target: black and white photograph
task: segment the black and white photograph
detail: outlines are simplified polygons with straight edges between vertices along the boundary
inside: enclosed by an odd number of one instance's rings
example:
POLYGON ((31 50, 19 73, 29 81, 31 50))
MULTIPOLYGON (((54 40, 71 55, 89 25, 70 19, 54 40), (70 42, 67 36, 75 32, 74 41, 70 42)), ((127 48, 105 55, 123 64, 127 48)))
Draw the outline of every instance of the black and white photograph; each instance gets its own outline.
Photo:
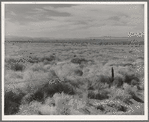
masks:
POLYGON ((2 48, 3 52, 2 71, 3 76, 2 81, 2 88, 3 98, 2 105, 4 118, 16 117, 27 119, 28 117, 36 119, 40 117, 48 120, 61 117, 74 119, 89 120, 89 118, 96 120, 104 119, 105 120, 109 117, 116 119, 127 118, 134 120, 139 119, 145 119, 148 113, 148 104, 147 100, 148 95, 147 90, 148 90, 147 43, 147 2, 41 2, 27 2, 2 2, 2 48), (119 115, 114 117, 113 115, 119 115))

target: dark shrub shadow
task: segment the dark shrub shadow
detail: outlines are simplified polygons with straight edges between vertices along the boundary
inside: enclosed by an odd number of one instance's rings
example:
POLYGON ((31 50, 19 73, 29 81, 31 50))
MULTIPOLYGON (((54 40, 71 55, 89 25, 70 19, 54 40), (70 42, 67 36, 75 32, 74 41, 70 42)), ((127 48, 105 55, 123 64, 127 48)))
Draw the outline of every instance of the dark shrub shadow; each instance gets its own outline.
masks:
POLYGON ((14 93, 11 91, 5 91, 4 98, 4 114, 6 115, 10 115, 15 114, 19 111, 19 107, 21 103, 21 100, 25 94, 24 93, 20 93, 18 94, 14 93))

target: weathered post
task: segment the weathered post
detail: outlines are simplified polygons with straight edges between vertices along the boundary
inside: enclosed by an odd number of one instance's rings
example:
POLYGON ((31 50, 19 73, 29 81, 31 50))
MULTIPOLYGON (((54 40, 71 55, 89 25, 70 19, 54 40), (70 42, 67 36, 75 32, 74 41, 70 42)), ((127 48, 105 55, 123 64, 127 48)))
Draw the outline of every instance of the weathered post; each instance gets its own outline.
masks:
POLYGON ((114 70, 112 66, 111 71, 111 82, 109 86, 110 88, 114 80, 114 70))
POLYGON ((113 66, 111 70, 112 74, 112 84, 114 80, 114 71, 113 66))

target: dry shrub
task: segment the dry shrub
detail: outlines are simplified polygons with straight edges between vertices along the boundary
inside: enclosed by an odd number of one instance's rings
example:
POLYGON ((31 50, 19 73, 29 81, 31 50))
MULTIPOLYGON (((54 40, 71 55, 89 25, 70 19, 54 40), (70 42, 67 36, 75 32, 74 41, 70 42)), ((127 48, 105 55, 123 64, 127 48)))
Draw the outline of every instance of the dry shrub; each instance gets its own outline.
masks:
POLYGON ((31 72, 28 74, 31 75, 28 79, 29 81, 27 84, 26 89, 27 93, 33 93, 32 100, 42 101, 46 98, 44 97, 53 96, 53 94, 58 93, 56 92, 60 93, 63 92, 67 94, 74 94, 75 92, 75 91, 72 85, 68 83, 62 82, 57 81, 53 83, 50 83, 50 79, 51 81, 53 80, 57 80, 58 76, 56 74, 52 69, 49 73, 31 72))
POLYGON ((20 71, 15 72, 11 70, 10 70, 6 72, 5 75, 5 84, 11 83, 15 83, 22 82, 24 77, 24 73, 20 71))
POLYGON ((53 55, 49 55, 51 56, 45 56, 40 59, 41 62, 48 61, 52 61, 56 59, 57 58, 53 55))
POLYGON ((127 104, 132 104, 134 103, 130 100, 132 99, 136 100, 135 101, 143 103, 144 102, 142 98, 140 97, 139 96, 137 87, 133 86, 135 87, 131 87, 129 84, 125 83, 123 85, 123 89, 117 88, 113 88, 113 90, 111 86, 111 96, 113 99, 117 99, 122 101, 127 104))
POLYGON ((14 71, 23 71, 25 69, 25 65, 23 63, 19 62, 14 62, 16 63, 9 63, 8 65, 8 63, 4 66, 6 66, 6 69, 10 69, 14 71))
POLYGON ((132 83, 132 81, 136 81, 134 82, 139 83, 140 82, 139 77, 134 71, 126 67, 127 68, 123 68, 119 69, 118 73, 122 75, 123 75, 124 78, 124 82, 129 84, 130 86, 132 83))
POLYGON ((31 70, 26 70, 24 74, 24 80, 25 86, 20 90, 24 91, 22 92, 26 94, 23 98, 22 100, 22 104, 26 104, 29 103, 34 100, 38 99, 40 101, 44 99, 42 99, 43 97, 43 93, 38 92, 36 92, 41 90, 39 89, 41 89, 46 85, 44 84, 48 84, 49 80, 53 77, 48 74, 50 73, 38 72, 34 72, 31 70))
MULTIPOLYGON (((113 66, 114 72, 114 80, 112 84, 110 85, 113 85, 117 87, 122 87, 123 83, 126 83, 133 86, 137 85, 137 86, 139 85, 141 81, 140 80, 140 75, 139 75, 134 71, 136 70, 132 68, 127 66, 126 67, 122 66, 113 66)), ((103 69, 104 70, 100 73, 111 78, 111 73, 112 75, 111 71, 111 67, 107 66, 104 66, 103 69)))
POLYGON ((118 60, 110 60, 104 65, 107 66, 113 66, 118 63, 118 60))
POLYGON ((16 93, 11 91, 5 91, 4 98, 4 114, 6 115, 10 115, 15 114, 19 111, 19 107, 21 103, 21 99, 23 98, 24 94, 25 93, 20 92, 16 93))
POLYGON ((88 92, 88 98, 92 99, 96 99, 101 100, 110 98, 109 97, 109 91, 104 90, 98 91, 94 90, 96 91, 90 90, 88 92))
POLYGON ((44 64, 42 63, 36 63, 34 64, 29 68, 30 70, 39 72, 42 71, 44 72, 48 71, 44 68, 44 64))
POLYGON ((71 114, 75 115, 73 114, 80 115, 84 113, 83 111, 83 107, 84 109, 86 105, 86 101, 82 100, 84 99, 79 98, 79 96, 70 96, 63 93, 59 94, 55 94, 53 97, 55 101, 55 104, 57 108, 57 113, 61 115, 73 115, 71 114))
POLYGON ((33 101, 29 104, 24 104, 20 105, 19 110, 19 112, 15 115, 39 115, 39 111, 40 109, 39 108, 43 105, 41 103, 36 101, 33 101))
POLYGON ((23 105, 21 106, 26 106, 25 111, 24 112, 22 108, 20 111, 23 111, 19 113, 22 114, 28 114, 26 115, 33 114, 48 115, 68 115, 70 114, 70 110, 69 108, 70 106, 68 104, 69 101, 72 97, 63 93, 60 94, 56 93, 52 98, 48 97, 49 98, 45 99, 44 104, 40 104, 42 103, 36 101, 32 101, 31 103, 23 105))
MULTIPOLYGON (((34 63, 44 62, 46 64, 50 63, 50 62, 55 60, 56 59, 54 55, 50 55, 44 56, 46 55, 42 56, 32 55, 31 57, 29 54, 29 56, 22 58, 24 59, 10 59, 9 62, 11 61, 12 62, 16 62, 16 60, 18 60, 20 63, 20 61, 23 62, 28 62, 33 64, 34 63)), ((8 62, 8 59, 7 60, 8 62)))
POLYGON ((50 96, 51 97, 56 93, 60 93, 64 92, 66 94, 71 94, 71 95, 75 94, 75 91, 73 87, 68 83, 55 83, 51 84, 47 83, 46 84, 39 86, 35 91, 35 89, 34 87, 33 95, 30 96, 32 97, 28 96, 30 97, 25 99, 29 99, 29 102, 33 100, 39 101, 42 102, 46 99, 44 98, 46 98, 50 96))
POLYGON ((44 102, 44 104, 51 106, 55 106, 55 101, 53 97, 47 97, 44 102))
POLYGON ((26 61, 32 63, 38 63, 39 62, 39 58, 36 56, 30 56, 26 58, 26 61))
MULTIPOLYGON (((32 61, 33 63, 40 62, 40 63, 32 65, 29 69, 23 72, 19 72, 15 73, 14 78, 21 79, 26 81, 26 87, 22 91, 23 95, 19 94, 12 95, 15 99, 14 101, 11 97, 7 97, 6 110, 5 110, 7 114, 14 114, 18 112, 20 104, 22 104, 28 112, 28 115, 32 114, 51 115, 65 115, 74 114, 78 115, 81 114, 85 114, 85 109, 87 105, 87 99, 81 98, 85 90, 89 90, 88 91, 87 97, 91 99, 96 99, 101 100, 108 99, 112 96, 114 100, 116 99, 130 105, 134 103, 130 99, 134 99, 135 101, 143 103, 144 102, 138 95, 138 89, 130 86, 136 86, 140 85, 140 77, 134 71, 129 69, 125 64, 121 65, 120 62, 118 65, 114 64, 107 64, 103 67, 99 66, 100 63, 96 65, 87 66, 88 70, 85 70, 82 71, 79 66, 87 62, 87 60, 82 58, 76 58, 71 60, 71 63, 58 64, 56 69, 54 65, 53 71, 51 67, 49 71, 47 67, 46 69, 44 64, 55 60, 54 56, 49 58, 45 56, 43 57, 39 57, 32 61), (108 88, 112 81, 111 74, 111 69, 110 65, 114 67, 115 75, 112 88, 108 88), (56 81, 50 84, 50 80, 54 80, 58 78, 63 80, 60 81, 62 82, 56 81), (75 94, 77 93, 79 97, 73 98, 75 97, 69 96, 75 94), (33 105, 31 105, 34 101, 38 102, 33 105), (8 106, 16 106, 14 107, 8 108, 8 106), (125 88, 124 84, 128 84, 125 88), (86 75, 83 74, 86 71, 86 75), (113 86, 116 89, 112 89, 113 86), (38 108, 33 108, 36 106, 38 108), (29 110, 26 108, 29 107, 29 110)), ((105 106, 98 106, 97 110, 98 108, 105 113, 109 111, 120 112, 118 111, 126 112, 126 107, 122 105, 118 105, 114 103, 110 103, 105 106)), ((15 68, 15 71, 24 71, 23 70, 15 68)), ((8 81, 11 78, 9 77, 8 81)), ((83 67, 85 69, 84 64, 83 67)), ((24 114, 26 113, 21 113, 24 114)))
POLYGON ((20 62, 25 63, 25 59, 24 58, 12 57, 14 58, 9 57, 11 58, 5 58, 5 62, 9 64, 14 63, 12 64, 19 63, 20 62))
POLYGON ((71 115, 83 115, 85 114, 81 111, 75 109, 71 109, 70 107, 70 111, 71 115))
POLYGON ((139 94, 138 89, 135 85, 134 87, 126 87, 128 88, 124 90, 133 97, 131 98, 138 102, 143 103, 144 103, 144 100, 140 97, 139 96, 138 92, 139 94))
POLYGON ((118 100, 122 101, 127 104, 131 104, 133 103, 129 100, 132 98, 130 94, 129 94, 123 89, 117 88, 113 88, 115 89, 111 89, 111 93, 109 94, 111 94, 111 98, 115 99, 113 100, 118 100))
POLYGON ((122 86, 124 82, 124 78, 119 76, 120 77, 116 76, 114 79, 113 83, 112 84, 113 86, 120 87, 122 86))
POLYGON ((103 101, 99 103, 100 104, 96 106, 96 108, 103 112, 105 114, 119 114, 120 112, 124 113, 122 112, 127 112, 129 109, 128 110, 129 106, 124 103, 120 100, 116 101, 118 100, 103 100, 103 101))
POLYGON ((70 61, 73 63, 77 64, 81 64, 82 62, 87 63, 88 61, 86 59, 82 58, 74 58, 70 61))
POLYGON ((118 60, 111 60, 105 65, 108 66, 113 66, 120 67, 118 66, 124 67, 129 66, 133 66, 132 61, 126 61, 123 59, 124 60, 120 59, 118 60))
POLYGON ((83 74, 83 72, 82 71, 78 69, 79 70, 74 70, 75 75, 80 76, 84 75, 83 74))
POLYGON ((22 104, 28 104, 32 101, 35 99, 33 99, 34 93, 28 93, 22 98, 21 103, 22 104))
POLYGON ((69 96, 62 93, 63 94, 55 94, 53 97, 55 101, 55 106, 56 104, 58 114, 63 115, 70 115, 70 111, 69 107, 70 107, 68 104, 68 103, 70 99, 70 97, 69 96))
POLYGON ((109 103, 105 105, 103 105, 104 111, 104 113, 109 114, 110 111, 111 113, 112 114, 116 114, 118 112, 126 112, 127 111, 127 107, 124 106, 116 103, 109 103))
POLYGON ((82 77, 74 77, 76 78, 72 77, 67 77, 66 79, 65 77, 65 82, 69 83, 72 87, 73 85, 73 88, 83 88, 83 86, 86 87, 83 85, 87 85, 87 79, 82 77))
POLYGON ((136 83, 139 83, 139 78, 134 74, 126 74, 125 77, 125 81, 124 82, 129 84, 133 83, 131 82, 135 80, 136 83))
POLYGON ((64 82, 60 83, 50 84, 49 85, 45 87, 45 91, 47 95, 54 95, 52 94, 64 92, 66 94, 75 94, 75 92, 73 86, 68 83, 62 83, 64 82))
MULTIPOLYGON (((44 105, 46 104, 43 105, 40 107, 39 108, 38 112, 39 111, 38 113, 41 115, 57 115, 58 114, 57 111, 57 107, 55 106, 44 105)), ((63 113, 63 112, 62 111, 62 113, 63 113)))
MULTIPOLYGON (((45 101, 44 104, 42 104, 38 102, 34 102, 34 101, 27 105, 23 105, 27 107, 26 111, 27 111, 26 113, 34 114, 47 115, 75 115, 73 114, 79 115, 83 115, 84 113, 83 114, 83 109, 86 105, 86 100, 85 102, 82 98, 81 100, 78 96, 71 96, 66 94, 62 92, 63 93, 58 93, 54 94, 52 98, 48 97, 45 101), (32 107, 32 111, 31 109, 32 107)), ((20 109, 21 111, 23 110, 21 109, 20 109)), ((21 113, 20 111, 21 115, 23 112, 21 113)))
POLYGON ((71 77, 75 76, 74 77, 82 74, 82 72, 79 67, 80 66, 69 62, 64 62, 66 63, 59 63, 58 65, 51 67, 51 70, 54 70, 57 75, 61 80, 62 77, 62 79, 66 77, 73 76, 71 77))
POLYGON ((82 99, 84 98, 80 99, 80 98, 76 96, 77 97, 75 97, 71 99, 70 100, 68 104, 71 106, 72 110, 78 110, 86 107, 86 101, 84 100, 82 99))
POLYGON ((25 62, 26 64, 26 62, 24 58, 6 58, 5 61, 5 65, 6 69, 16 71, 21 71, 25 70, 26 66, 25 62))
POLYGON ((89 81, 92 88, 95 89, 103 89, 108 87, 109 85, 107 84, 110 84, 112 80, 111 77, 103 75, 98 75, 88 78, 89 81))
POLYGON ((51 78, 52 77, 48 74, 50 73, 38 72, 33 72, 32 70, 28 70, 26 71, 25 71, 24 75, 24 79, 26 82, 26 88, 25 86, 24 90, 25 88, 27 93, 31 93, 37 90, 37 89, 41 89, 39 88, 43 87, 44 84, 48 83, 51 78))
POLYGON ((11 64, 11 69, 15 71, 22 71, 26 68, 25 67, 22 63, 18 63, 14 64, 11 64))
POLYGON ((124 115, 144 115, 144 104, 141 103, 138 103, 134 104, 130 105, 130 106, 127 112, 124 113, 124 115))
POLYGON ((144 90, 144 78, 140 78, 140 82, 138 86, 139 91, 140 90, 144 90))

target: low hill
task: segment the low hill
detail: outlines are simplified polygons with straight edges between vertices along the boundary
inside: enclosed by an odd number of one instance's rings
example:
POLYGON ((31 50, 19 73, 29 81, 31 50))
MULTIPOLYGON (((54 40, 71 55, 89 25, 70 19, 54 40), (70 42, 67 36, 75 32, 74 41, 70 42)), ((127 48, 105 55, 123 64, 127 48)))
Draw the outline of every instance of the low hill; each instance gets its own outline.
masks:
POLYGON ((115 45, 120 44, 126 45, 129 44, 138 44, 143 45, 144 43, 144 37, 131 38, 133 37, 129 38, 130 37, 102 37, 86 38, 74 38, 58 39, 54 38, 40 37, 41 38, 34 37, 36 38, 28 37, 19 37, 13 36, 9 36, 5 38, 5 41, 8 42, 20 42, 24 43, 28 42, 33 43, 79 43, 94 44, 98 44, 102 45, 102 44, 106 45, 117 44, 115 45))

